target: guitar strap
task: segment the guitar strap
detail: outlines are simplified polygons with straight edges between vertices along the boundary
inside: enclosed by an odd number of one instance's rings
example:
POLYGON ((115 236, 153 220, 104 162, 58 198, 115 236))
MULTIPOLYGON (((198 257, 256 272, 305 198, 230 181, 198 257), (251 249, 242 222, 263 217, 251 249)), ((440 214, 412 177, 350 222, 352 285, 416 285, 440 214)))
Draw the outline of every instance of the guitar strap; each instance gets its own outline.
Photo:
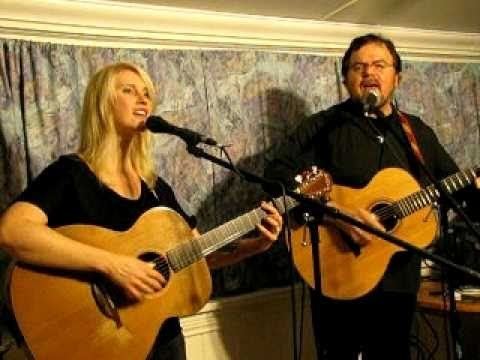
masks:
POLYGON ((399 118, 400 123, 409 143, 411 147, 411 149, 415 157, 424 165, 425 165, 424 157, 423 156, 421 152, 415 135, 411 127, 410 121, 407 115, 406 114, 399 111, 397 111, 399 118))

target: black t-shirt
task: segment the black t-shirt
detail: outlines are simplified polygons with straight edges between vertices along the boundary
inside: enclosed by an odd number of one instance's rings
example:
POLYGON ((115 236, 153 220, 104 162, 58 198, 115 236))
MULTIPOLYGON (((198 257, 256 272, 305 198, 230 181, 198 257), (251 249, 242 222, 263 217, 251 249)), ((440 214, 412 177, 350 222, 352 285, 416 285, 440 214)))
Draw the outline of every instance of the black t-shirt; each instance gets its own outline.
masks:
MULTIPOLYGON (((179 213, 193 229, 196 225, 195 217, 186 213, 179 204, 170 186, 160 178, 156 179, 155 192, 148 188, 145 182, 141 182, 141 193, 139 199, 129 199, 123 197, 101 182, 82 159, 73 154, 62 156, 56 161, 49 165, 28 187, 18 198, 17 201, 24 201, 34 204, 44 211, 48 218, 48 226, 53 227, 76 224, 94 225, 117 231, 124 231, 130 228, 143 213, 153 207, 159 206, 168 207, 179 213)), ((157 342, 167 342, 180 333, 179 318, 172 318, 165 321, 158 335, 157 342)))

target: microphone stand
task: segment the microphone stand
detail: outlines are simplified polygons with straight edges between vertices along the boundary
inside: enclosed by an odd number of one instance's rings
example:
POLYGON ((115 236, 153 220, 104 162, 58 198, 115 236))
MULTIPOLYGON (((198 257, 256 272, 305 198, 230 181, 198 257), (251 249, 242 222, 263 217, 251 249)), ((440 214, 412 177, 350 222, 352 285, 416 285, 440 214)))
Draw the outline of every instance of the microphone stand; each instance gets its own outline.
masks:
MULTIPOLYGON (((439 255, 431 253, 426 250, 410 244, 410 243, 362 222, 342 212, 338 209, 323 202, 290 190, 286 189, 285 194, 294 199, 300 204, 312 215, 317 219, 322 220, 325 214, 334 219, 338 219, 357 227, 385 240, 404 249, 418 254, 422 257, 444 266, 452 270, 465 274, 474 278, 480 281, 480 273, 472 269, 465 266, 459 265, 439 255)), ((222 167, 241 174, 246 181, 263 185, 266 188, 279 185, 277 183, 232 165, 224 160, 210 154, 193 144, 187 144, 187 151, 196 157, 205 159, 222 167)), ((316 274, 316 279, 320 279, 320 274, 316 274)), ((318 233, 318 227, 312 233, 318 233)))

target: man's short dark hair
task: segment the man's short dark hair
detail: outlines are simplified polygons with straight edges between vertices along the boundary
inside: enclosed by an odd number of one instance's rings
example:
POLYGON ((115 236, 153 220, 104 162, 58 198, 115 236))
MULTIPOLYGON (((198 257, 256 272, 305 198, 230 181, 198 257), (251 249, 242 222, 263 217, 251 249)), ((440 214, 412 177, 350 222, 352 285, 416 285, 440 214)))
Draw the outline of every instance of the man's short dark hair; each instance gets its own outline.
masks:
POLYGON ((402 62, 400 57, 393 43, 390 39, 384 37, 378 34, 369 33, 365 35, 354 38, 351 42, 349 47, 346 51, 342 59, 342 67, 341 69, 342 75, 345 79, 348 71, 349 66, 349 62, 353 52, 358 50, 364 46, 370 43, 377 43, 385 45, 389 51, 393 58, 394 63, 394 67, 397 73, 400 73, 402 70, 402 62))

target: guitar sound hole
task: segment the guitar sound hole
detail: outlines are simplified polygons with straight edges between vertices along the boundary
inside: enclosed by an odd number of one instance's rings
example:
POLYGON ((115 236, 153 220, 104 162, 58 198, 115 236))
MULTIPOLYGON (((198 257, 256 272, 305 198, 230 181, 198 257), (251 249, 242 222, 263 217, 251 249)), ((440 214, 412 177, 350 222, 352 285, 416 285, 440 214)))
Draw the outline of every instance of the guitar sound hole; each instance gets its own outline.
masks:
POLYGON ((376 214, 378 218, 380 223, 384 226, 387 232, 391 231, 398 225, 398 220, 394 213, 389 209, 386 208, 391 206, 391 204, 386 202, 381 202, 374 205, 370 210, 372 213, 376 214))
POLYGON ((139 259, 146 262, 153 264, 155 270, 156 270, 161 273, 164 278, 168 282, 171 272, 170 273, 170 268, 168 262, 165 257, 157 253, 153 252, 145 252, 139 256, 139 259))

